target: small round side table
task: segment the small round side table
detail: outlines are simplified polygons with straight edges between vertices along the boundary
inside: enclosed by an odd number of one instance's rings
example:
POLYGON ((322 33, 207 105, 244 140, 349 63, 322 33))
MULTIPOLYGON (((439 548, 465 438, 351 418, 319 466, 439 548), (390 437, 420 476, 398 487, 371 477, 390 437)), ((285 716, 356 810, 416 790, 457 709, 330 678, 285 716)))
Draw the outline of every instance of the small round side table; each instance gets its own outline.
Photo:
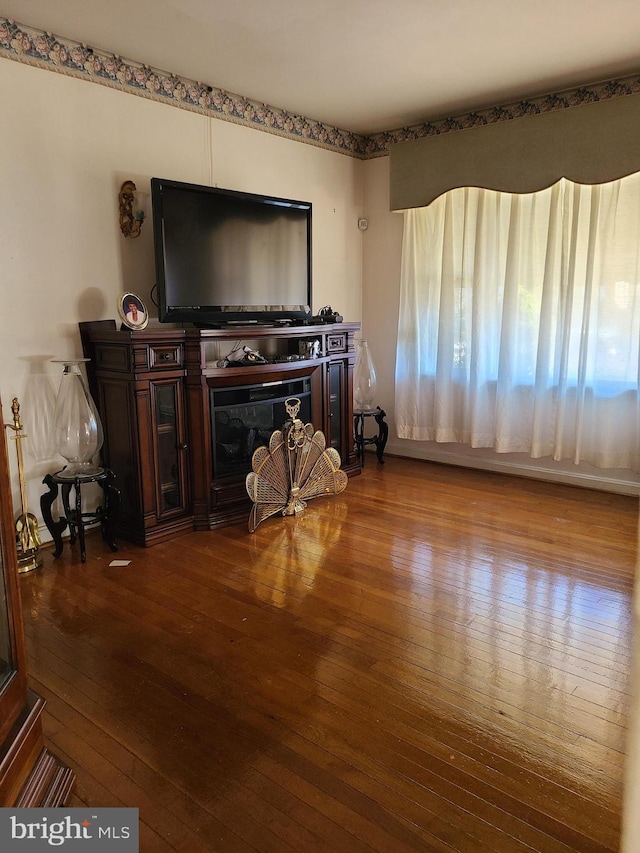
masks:
POLYGON ((387 442, 388 434, 388 425, 384 420, 387 413, 378 406, 374 408, 368 409, 354 409, 354 432, 356 453, 360 462, 362 467, 364 467, 364 448, 368 445, 375 445, 377 458, 380 464, 384 464, 383 454, 387 442), (370 437, 365 437, 365 420, 368 418, 374 418, 378 426, 378 434, 370 437))
POLYGON ((82 563, 86 562, 85 524, 100 523, 104 540, 112 551, 118 551, 114 538, 115 525, 120 505, 120 491, 114 486, 115 475, 110 469, 100 468, 89 474, 65 474, 65 469, 45 476, 43 483, 48 486, 49 491, 42 495, 40 500, 43 519, 54 540, 55 548, 53 554, 56 558, 61 555, 63 548, 62 534, 68 525, 70 532, 70 544, 74 546, 77 536, 80 546, 82 563), (104 505, 99 507, 93 512, 82 512, 81 487, 89 483, 98 483, 104 493, 104 505), (58 486, 62 486, 61 494, 64 513, 57 522, 53 520, 51 507, 58 496, 58 486), (75 506, 72 508, 69 500, 72 487, 75 491, 75 506))

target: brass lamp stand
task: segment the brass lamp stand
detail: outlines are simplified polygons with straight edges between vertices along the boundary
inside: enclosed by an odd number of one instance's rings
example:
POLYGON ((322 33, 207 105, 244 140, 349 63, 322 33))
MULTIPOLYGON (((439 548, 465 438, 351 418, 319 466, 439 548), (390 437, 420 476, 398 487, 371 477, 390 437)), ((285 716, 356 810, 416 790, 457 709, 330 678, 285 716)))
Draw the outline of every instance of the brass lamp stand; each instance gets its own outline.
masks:
POLYGON ((22 448, 22 441, 28 437, 23 431, 23 426, 20 421, 20 406, 17 398, 13 398, 11 409, 13 414, 13 424, 4 424, 7 428, 13 430, 15 434, 11 437, 16 443, 16 447, 19 477, 22 511, 15 522, 19 573, 25 573, 40 567, 43 561, 38 556, 41 541, 36 517, 28 511, 24 473, 24 468, 22 448))

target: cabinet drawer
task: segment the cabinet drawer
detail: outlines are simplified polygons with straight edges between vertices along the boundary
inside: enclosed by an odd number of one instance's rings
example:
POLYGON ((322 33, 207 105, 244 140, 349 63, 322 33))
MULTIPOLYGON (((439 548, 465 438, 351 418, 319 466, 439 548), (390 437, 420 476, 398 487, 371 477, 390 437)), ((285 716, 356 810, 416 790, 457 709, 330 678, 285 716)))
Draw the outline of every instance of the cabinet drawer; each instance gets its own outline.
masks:
POLYGON ((164 344, 162 345, 150 345, 149 350, 149 369, 163 369, 181 367, 183 363, 183 353, 181 345, 164 344))
POLYGON ((327 353, 346 352, 347 350, 347 333, 337 333, 327 335, 327 353))
POLYGON ((131 369, 132 352, 128 346, 115 346, 107 344, 96 344, 95 349, 94 356, 96 368, 100 370, 111 371, 121 373, 128 373, 131 369))

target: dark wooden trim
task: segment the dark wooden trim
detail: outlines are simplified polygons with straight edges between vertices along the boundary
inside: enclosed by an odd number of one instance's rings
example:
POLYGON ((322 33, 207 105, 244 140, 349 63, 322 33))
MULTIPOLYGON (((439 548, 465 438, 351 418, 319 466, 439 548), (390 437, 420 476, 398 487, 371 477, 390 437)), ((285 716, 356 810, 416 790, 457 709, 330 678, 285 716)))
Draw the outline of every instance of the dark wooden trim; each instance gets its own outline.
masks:
POLYGON ((45 748, 43 748, 30 776, 23 788, 15 804, 15 808, 55 808, 65 805, 71 793, 75 779, 75 774, 67 767, 61 764, 56 757, 45 748))
POLYGON ((42 698, 30 692, 27 705, 13 727, 5 743, 0 749, 0 807, 55 807, 63 805, 67 801, 76 777, 72 770, 63 764, 43 745, 42 716, 45 706, 42 698))

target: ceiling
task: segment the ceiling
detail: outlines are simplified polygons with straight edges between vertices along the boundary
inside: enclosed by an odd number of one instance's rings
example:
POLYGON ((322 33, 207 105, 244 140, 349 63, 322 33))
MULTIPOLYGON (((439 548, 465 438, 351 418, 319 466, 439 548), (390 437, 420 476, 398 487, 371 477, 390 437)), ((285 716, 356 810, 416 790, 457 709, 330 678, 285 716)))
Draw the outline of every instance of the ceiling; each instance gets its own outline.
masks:
POLYGON ((135 0, 0 0, 0 16, 172 73, 365 136, 491 106, 640 72, 640 2, 634 0, 417 0, 135 0))

